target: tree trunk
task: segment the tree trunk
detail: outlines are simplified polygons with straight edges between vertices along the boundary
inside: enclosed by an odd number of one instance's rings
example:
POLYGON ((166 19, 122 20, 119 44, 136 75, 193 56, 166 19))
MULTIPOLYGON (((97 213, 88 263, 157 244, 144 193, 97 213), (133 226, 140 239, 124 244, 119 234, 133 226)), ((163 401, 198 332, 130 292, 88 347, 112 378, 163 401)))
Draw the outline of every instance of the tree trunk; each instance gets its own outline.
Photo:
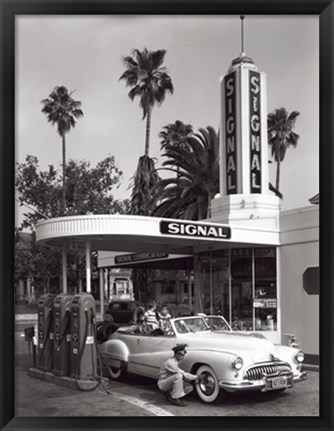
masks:
POLYGON ((50 293, 50 279, 48 276, 46 279, 46 292, 49 293, 50 293))
POLYGON ((211 197, 211 193, 208 193, 208 200, 207 211, 206 218, 211 218, 211 202, 212 198, 211 197))
POLYGON ((280 174, 280 160, 278 160, 277 163, 276 179, 276 189, 279 191, 280 174))
POLYGON ((66 166, 66 157, 65 148, 66 150, 65 141, 65 135, 62 135, 62 166, 63 180, 62 199, 62 215, 65 215, 66 203, 66 172, 65 174, 66 166))
POLYGON ((152 108, 150 107, 149 106, 147 112, 146 129, 145 148, 145 156, 149 156, 150 137, 151 119, 152 108))

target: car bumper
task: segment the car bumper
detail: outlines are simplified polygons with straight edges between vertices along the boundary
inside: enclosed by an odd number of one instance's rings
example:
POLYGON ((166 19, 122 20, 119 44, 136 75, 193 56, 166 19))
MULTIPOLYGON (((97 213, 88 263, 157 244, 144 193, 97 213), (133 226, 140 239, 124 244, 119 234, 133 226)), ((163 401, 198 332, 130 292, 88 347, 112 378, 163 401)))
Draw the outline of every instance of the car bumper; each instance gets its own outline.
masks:
POLYGON ((219 387, 223 389, 228 392, 234 392, 248 390, 260 390, 264 392, 282 389, 290 388, 296 383, 307 379, 307 374, 304 370, 297 375, 298 376, 289 375, 270 377, 272 376, 263 376, 263 378, 259 380, 251 380, 233 381, 219 380, 219 387), (284 377, 284 385, 274 386, 273 381, 278 377, 284 377))

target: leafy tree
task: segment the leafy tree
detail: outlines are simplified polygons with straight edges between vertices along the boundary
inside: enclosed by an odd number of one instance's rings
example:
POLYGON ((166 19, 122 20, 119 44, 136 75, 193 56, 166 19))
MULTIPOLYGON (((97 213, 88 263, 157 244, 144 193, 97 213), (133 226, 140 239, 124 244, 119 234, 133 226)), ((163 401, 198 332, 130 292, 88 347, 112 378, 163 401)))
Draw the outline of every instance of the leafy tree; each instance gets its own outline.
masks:
MULTIPOLYGON (((36 243, 35 234, 33 232, 33 241, 31 245, 31 249, 33 269, 32 277, 35 290, 37 294, 48 293, 58 293, 59 291, 58 280, 61 273, 61 250, 57 248, 52 248, 36 243)), ((73 285, 73 277, 68 277, 69 281, 69 285, 73 285)), ((70 254, 70 258, 74 258, 73 254, 70 254)))
MULTIPOLYGON (((113 156, 108 156, 94 167, 88 162, 84 161, 78 162, 70 161, 65 171, 67 180, 66 199, 67 215, 81 215, 89 213, 99 214, 128 213, 129 202, 114 200, 112 193, 113 188, 119 188, 122 172, 117 166, 113 156)), ((62 193, 61 180, 53 165, 49 165, 47 171, 40 171, 38 157, 28 155, 24 163, 17 164, 16 182, 15 183, 19 201, 22 205, 27 204, 35 208, 37 212, 24 214, 24 219, 21 228, 33 228, 38 220, 42 219, 42 213, 46 219, 61 216, 61 207, 62 193)))
POLYGON ((32 278, 35 291, 38 295, 47 292, 52 292, 52 290, 57 288, 57 282, 60 272, 61 255, 59 250, 55 249, 51 249, 45 246, 35 243, 35 233, 22 233, 17 229, 15 237, 15 279, 16 285, 21 280, 32 278))
POLYGON ((21 279, 27 279, 33 271, 33 264, 32 260, 33 257, 31 251, 31 242, 20 240, 20 232, 16 228, 15 239, 15 280, 16 282, 21 279))
POLYGON ((74 100, 71 96, 73 92, 69 93, 67 88, 64 86, 56 86, 50 94, 48 98, 42 100, 41 103, 44 105, 42 111, 47 117, 48 122, 52 122, 52 125, 57 125, 57 130, 62 140, 62 159, 63 179, 62 202, 62 215, 65 215, 66 191, 66 177, 65 173, 66 161, 66 148, 65 135, 76 125, 76 120, 84 115, 81 109, 81 102, 74 100))
MULTIPOLYGON (((129 213, 129 201, 120 201, 113 199, 112 190, 120 184, 122 173, 115 164, 114 157, 109 156, 93 167, 89 163, 84 161, 78 162, 70 161, 65 172, 67 178, 66 199, 67 212, 71 215, 83 215, 89 213, 100 214, 129 213)), ((19 202, 23 205, 27 204, 36 210, 32 213, 25 213, 20 229, 29 228, 33 231, 33 239, 36 222, 44 218, 53 218, 61 215, 62 211, 61 205, 62 193, 61 178, 55 169, 51 164, 46 171, 40 170, 37 157, 28 155, 24 163, 17 164, 16 187, 19 202)), ((18 261, 14 271, 17 279, 21 277, 26 278, 27 274, 24 271, 24 266, 34 280, 36 291, 43 293, 45 286, 49 291, 55 288, 50 284, 60 273, 61 251, 43 246, 34 241, 26 247, 18 242, 15 251, 18 261)), ((68 262, 68 279, 69 291, 74 291, 79 280, 84 278, 84 264, 78 253, 68 252, 67 258, 68 262)))
POLYGON ((284 159, 287 149, 291 146, 296 147, 300 136, 293 131, 297 118, 300 114, 298 111, 293 111, 289 114, 287 110, 283 107, 272 111, 274 112, 268 114, 268 143, 271 147, 271 152, 277 164, 276 179, 276 190, 279 191, 280 175, 280 169, 281 163, 284 159))
POLYGON ((154 189, 158 202, 152 200, 152 205, 157 207, 153 210, 153 215, 172 218, 174 217, 185 219, 201 220, 210 216, 210 206, 211 200, 219 190, 219 142, 218 135, 212 127, 208 126, 207 128, 201 129, 193 135, 187 137, 184 141, 182 146, 168 146, 164 155, 168 158, 162 163, 168 170, 178 175, 165 179, 161 179, 154 189))

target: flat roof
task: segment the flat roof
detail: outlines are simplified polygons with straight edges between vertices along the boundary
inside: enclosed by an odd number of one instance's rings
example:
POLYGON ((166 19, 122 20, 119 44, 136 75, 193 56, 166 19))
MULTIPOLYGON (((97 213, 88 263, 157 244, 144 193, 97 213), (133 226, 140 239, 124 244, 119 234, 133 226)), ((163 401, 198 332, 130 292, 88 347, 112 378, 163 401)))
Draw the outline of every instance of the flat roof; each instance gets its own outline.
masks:
POLYGON ((229 226, 225 224, 186 220, 127 215, 81 215, 55 218, 41 221, 36 225, 36 241, 54 247, 62 247, 64 240, 68 245, 69 249, 85 251, 85 241, 89 239, 91 250, 100 251, 113 251, 134 253, 141 252, 149 252, 188 255, 192 255, 196 251, 206 250, 209 248, 213 250, 230 247, 268 246, 279 245, 279 234, 277 230, 256 227, 234 226, 229 226), (220 235, 223 231, 229 232, 230 236, 220 235), (176 229, 179 225, 183 225, 183 229, 176 229), (171 226, 171 229, 166 231, 166 227, 171 226))

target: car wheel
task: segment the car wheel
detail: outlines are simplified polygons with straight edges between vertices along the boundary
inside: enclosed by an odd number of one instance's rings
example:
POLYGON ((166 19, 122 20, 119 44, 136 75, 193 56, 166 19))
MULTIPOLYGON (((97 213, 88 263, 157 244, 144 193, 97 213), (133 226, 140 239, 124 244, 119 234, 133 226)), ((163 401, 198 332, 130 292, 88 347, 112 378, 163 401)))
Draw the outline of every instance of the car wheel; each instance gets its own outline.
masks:
POLYGON ((109 376, 110 374, 111 378, 115 380, 120 379, 123 374, 123 372, 120 368, 112 366, 108 366, 109 376))
POLYGON ((200 380, 195 386, 197 393, 201 400, 207 403, 212 403, 216 402, 221 399, 222 393, 219 388, 218 379, 213 369, 207 365, 203 365, 198 369, 196 373, 200 380))

